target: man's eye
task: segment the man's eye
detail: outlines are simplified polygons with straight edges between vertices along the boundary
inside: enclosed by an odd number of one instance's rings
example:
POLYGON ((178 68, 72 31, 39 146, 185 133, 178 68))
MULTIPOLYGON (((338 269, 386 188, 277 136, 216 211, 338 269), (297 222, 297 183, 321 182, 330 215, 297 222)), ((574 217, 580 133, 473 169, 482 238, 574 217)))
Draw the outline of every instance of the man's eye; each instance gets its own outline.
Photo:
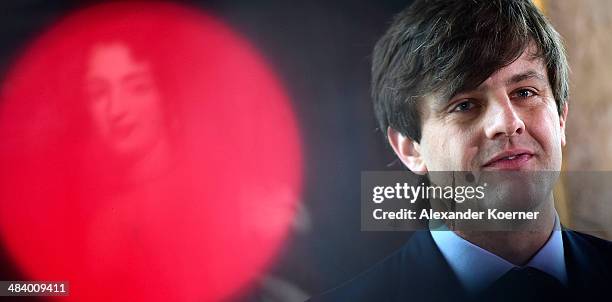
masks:
POLYGON ((518 90, 515 94, 516 97, 521 98, 526 98, 534 96, 535 94, 534 92, 528 89, 520 89, 522 90, 518 90))
POLYGON ((476 105, 472 102, 470 101, 463 101, 455 106, 452 111, 453 112, 464 112, 472 110, 476 105))

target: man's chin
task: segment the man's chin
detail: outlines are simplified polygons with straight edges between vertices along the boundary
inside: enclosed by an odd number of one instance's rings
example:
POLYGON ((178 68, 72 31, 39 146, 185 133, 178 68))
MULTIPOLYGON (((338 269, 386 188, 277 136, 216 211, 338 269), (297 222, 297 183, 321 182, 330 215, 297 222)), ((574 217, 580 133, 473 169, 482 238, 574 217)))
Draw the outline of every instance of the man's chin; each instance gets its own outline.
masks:
POLYGON ((558 178, 559 173, 555 171, 497 171, 493 172, 484 172, 481 177, 481 181, 487 183, 485 191, 485 198, 483 201, 485 208, 497 209, 503 211, 532 211, 542 207, 543 204, 550 202, 552 198, 551 192, 558 178))

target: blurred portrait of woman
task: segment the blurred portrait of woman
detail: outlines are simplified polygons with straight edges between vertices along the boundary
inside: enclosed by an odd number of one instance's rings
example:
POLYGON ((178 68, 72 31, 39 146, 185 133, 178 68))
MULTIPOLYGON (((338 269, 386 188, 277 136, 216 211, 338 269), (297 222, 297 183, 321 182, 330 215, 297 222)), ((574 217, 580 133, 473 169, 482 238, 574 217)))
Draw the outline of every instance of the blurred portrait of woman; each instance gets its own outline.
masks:
POLYGON ((0 136, 7 144, 0 157, 3 166, 1 199, 0 226, 7 248, 24 274, 32 279, 69 279, 72 285, 71 299, 78 301, 98 301, 117 300, 117 291, 125 301, 214 300, 233 294, 264 271, 288 234, 300 191, 301 157, 297 129, 288 100, 278 80, 250 45, 214 16, 172 4, 140 5, 116 3, 94 6, 67 17, 34 41, 13 68, 3 86, 0 116, 0 136), (26 232, 29 241, 19 240, 26 232))

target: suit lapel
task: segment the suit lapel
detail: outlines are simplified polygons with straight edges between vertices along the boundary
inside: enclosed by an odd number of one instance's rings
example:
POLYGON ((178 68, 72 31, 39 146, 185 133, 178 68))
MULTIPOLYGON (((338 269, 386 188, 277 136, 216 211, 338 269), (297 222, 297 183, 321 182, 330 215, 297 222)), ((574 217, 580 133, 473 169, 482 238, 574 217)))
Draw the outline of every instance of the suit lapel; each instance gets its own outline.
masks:
POLYGON ((402 251, 401 262, 403 269, 401 275, 401 279, 402 289, 399 293, 399 300, 404 301, 408 301, 417 297, 427 300, 434 300, 438 301, 451 300, 463 300, 465 293, 454 273, 435 243, 429 231, 417 231, 413 235, 402 251))
POLYGON ((605 271, 607 267, 603 261, 597 250, 588 240, 572 231, 563 230, 563 239, 566 267, 568 273, 569 285, 571 289, 577 292, 592 292, 598 288, 603 289, 603 280, 608 280, 607 272, 605 271))

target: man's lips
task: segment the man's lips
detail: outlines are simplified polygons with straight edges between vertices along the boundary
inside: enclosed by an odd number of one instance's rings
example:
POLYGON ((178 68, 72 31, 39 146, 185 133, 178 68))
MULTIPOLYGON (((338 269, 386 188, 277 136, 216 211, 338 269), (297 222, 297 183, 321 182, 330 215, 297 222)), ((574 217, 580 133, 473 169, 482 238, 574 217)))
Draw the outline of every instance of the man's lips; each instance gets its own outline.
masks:
POLYGON ((514 150, 508 150, 500 153, 496 155, 486 163, 483 167, 486 168, 505 169, 512 170, 519 169, 525 165, 534 155, 533 152, 528 150, 516 149, 514 150))

